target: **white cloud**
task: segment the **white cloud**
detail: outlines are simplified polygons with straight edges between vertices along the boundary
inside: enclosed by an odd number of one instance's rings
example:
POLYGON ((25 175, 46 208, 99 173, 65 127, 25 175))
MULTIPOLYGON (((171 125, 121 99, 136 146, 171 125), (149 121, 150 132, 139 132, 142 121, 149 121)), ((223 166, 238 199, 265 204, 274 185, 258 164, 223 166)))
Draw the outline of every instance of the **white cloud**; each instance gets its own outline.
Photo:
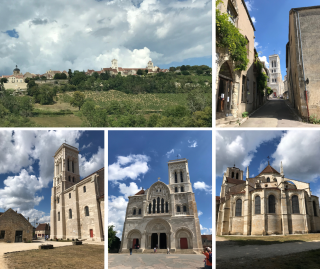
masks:
POLYGON ((205 234, 204 235, 208 234, 212 234, 212 228, 208 228, 204 227, 200 224, 200 226, 201 234, 205 234))
POLYGON ((174 154, 174 149, 172 149, 166 153, 167 158, 170 158, 171 155, 174 154))
POLYGON ((124 195, 125 198, 128 198, 128 196, 131 196, 135 194, 140 190, 135 182, 130 182, 129 186, 128 186, 124 183, 119 183, 119 189, 120 193, 124 195))
POLYGON ((248 0, 250 1, 245 1, 245 3, 247 7, 248 11, 252 11, 252 9, 253 1, 248 0))
POLYGON ((256 22, 256 21, 255 17, 251 17, 251 19, 254 25, 256 22))
POLYGON ((278 51, 278 55, 282 54, 281 53, 281 51, 278 51))
POLYGON ((79 154, 79 163, 80 173, 81 177, 85 177, 104 167, 104 149, 100 147, 98 147, 98 149, 97 153, 92 155, 90 159, 91 160, 87 160, 83 155, 79 154))
POLYGON ((203 216, 203 212, 199 210, 198 212, 198 216, 199 218, 202 214, 203 216))
POLYGON ((320 131, 293 130, 283 134, 280 142, 277 147, 275 153, 271 156, 274 160, 271 165, 280 172, 280 162, 282 161, 285 177, 310 182, 315 181, 320 178, 320 165, 319 167, 320 153, 319 149, 320 147, 320 131))
POLYGON ((125 215, 128 201, 126 200, 124 196, 117 196, 119 197, 114 196, 110 196, 109 198, 108 196, 108 227, 109 225, 113 225, 115 226, 114 230, 118 232, 117 233, 116 236, 120 238, 121 241, 121 238, 123 229, 123 225, 125 220, 125 215))
POLYGON ((259 59, 263 62, 265 62, 266 67, 269 68, 268 58, 265 56, 259 56, 259 59))
POLYGON ((262 160, 260 163, 258 170, 260 174, 261 171, 263 171, 264 167, 265 169, 268 164, 269 163, 265 160, 262 160))
POLYGON ((202 190, 208 193, 212 193, 212 187, 208 185, 204 182, 202 182, 198 181, 194 183, 193 186, 195 190, 202 190))
POLYGON ((235 165, 242 170, 249 166, 256 152, 258 147, 263 143, 271 140, 277 137, 281 136, 281 132, 277 131, 250 131, 252 132, 244 131, 237 132, 227 131, 217 131, 216 134, 216 156, 220 156, 216 160, 216 172, 218 176, 222 176, 227 167, 235 165))
POLYGON ((198 146, 197 144, 197 141, 196 140, 190 141, 188 139, 188 143, 191 144, 187 147, 194 148, 198 146))
POLYGON ((129 178, 135 180, 141 175, 145 174, 149 171, 148 162, 151 158, 145 155, 132 155, 132 154, 128 156, 118 156, 117 161, 117 162, 110 165, 109 164, 108 171, 108 176, 109 180, 123 180, 127 178, 129 178))
POLYGON ((81 150, 91 147, 93 144, 91 141, 88 145, 83 145, 81 149, 81 150))
POLYGON ((38 0, 25 1, 21 0, 16 0, 14 6, 6 1, 0 1, 0 14, 2 21, 0 28, 0 55, 2 60, 0 66, 0 74, 12 74, 12 70, 17 63, 22 72, 43 73, 50 69, 55 70, 83 70, 92 69, 99 70, 104 67, 110 67, 112 58, 117 58, 120 67, 145 67, 148 61, 152 59, 155 65, 167 64, 174 61, 178 62, 188 58, 211 56, 212 52, 212 42, 210 33, 212 32, 212 1, 203 0, 191 1, 171 1, 167 0, 157 1, 144 1, 139 5, 130 0, 112 1, 78 1, 77 4, 69 5, 63 0, 46 1, 46 5, 41 5, 38 0), (9 37, 4 31, 15 29, 20 38, 9 37))

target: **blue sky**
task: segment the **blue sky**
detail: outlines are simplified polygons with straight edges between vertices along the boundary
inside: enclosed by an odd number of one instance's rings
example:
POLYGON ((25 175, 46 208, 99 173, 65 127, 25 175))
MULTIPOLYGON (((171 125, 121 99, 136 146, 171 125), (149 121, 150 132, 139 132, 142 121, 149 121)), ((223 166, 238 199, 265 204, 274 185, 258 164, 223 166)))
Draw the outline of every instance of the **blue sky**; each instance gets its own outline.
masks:
POLYGON ((109 180, 108 184, 109 218, 108 223, 115 225, 115 229, 121 238, 126 208, 128 200, 127 197, 136 193, 143 187, 145 189, 149 188, 160 177, 163 182, 168 184, 168 168, 167 161, 177 159, 177 154, 181 158, 188 159, 190 178, 195 196, 198 212, 202 212, 199 217, 200 223, 202 227, 202 233, 211 234, 212 224, 212 196, 211 192, 212 186, 212 131, 108 131, 108 154, 109 180), (119 157, 127 157, 130 162, 123 165, 119 162, 119 157))
POLYGON ((54 163, 53 156, 60 146, 64 142, 80 149, 79 158, 81 179, 104 166, 104 131, 67 131, 63 130, 51 131, 44 131, 0 130, 0 152, 2 152, 0 159, 0 212, 5 212, 9 207, 30 218, 33 225, 33 220, 38 219, 38 222, 50 222, 51 193, 54 163))
POLYGON ((111 60, 117 58, 119 67, 128 67, 145 68, 149 60, 153 61, 154 65, 163 68, 180 65, 212 65, 212 1, 204 0, 133 0, 99 1, 93 0, 79 1, 74 6, 63 0, 57 0, 47 1, 40 4, 38 0, 14 0, 16 1, 2 0, 0 4, 0 15, 1 19, 0 30, 0 75, 10 75, 17 64, 23 74, 27 72, 41 74, 49 70, 85 70, 92 69, 99 71, 103 68, 111 67, 111 60))
POLYGON ((288 131, 222 131, 216 132, 216 189, 216 195, 219 196, 224 172, 225 172, 227 167, 231 167, 234 165, 244 171, 244 179, 246 174, 246 167, 249 166, 249 173, 250 177, 256 176, 268 165, 268 161, 267 157, 270 156, 270 165, 280 173, 280 162, 282 161, 285 177, 310 183, 311 192, 315 195, 320 196, 320 168, 319 164, 320 156, 320 131, 316 130, 290 130, 288 131))
POLYGON ((255 42, 258 42, 258 46, 255 46, 258 52, 261 52, 260 56, 266 56, 269 63, 268 56, 274 54, 280 54, 280 60, 281 72, 283 79, 286 74, 286 45, 288 41, 289 21, 289 11, 293 8, 312 6, 319 5, 319 1, 315 0, 302 1, 300 0, 283 0, 279 1, 275 0, 262 1, 254 0, 245 1, 251 17, 254 17, 256 22, 254 24, 256 30, 255 33, 255 42))

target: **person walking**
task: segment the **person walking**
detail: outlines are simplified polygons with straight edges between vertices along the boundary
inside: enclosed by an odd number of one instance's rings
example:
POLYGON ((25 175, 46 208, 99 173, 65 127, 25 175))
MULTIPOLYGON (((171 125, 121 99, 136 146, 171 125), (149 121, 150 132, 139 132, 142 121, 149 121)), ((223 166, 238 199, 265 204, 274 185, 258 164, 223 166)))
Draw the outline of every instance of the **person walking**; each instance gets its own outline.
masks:
POLYGON ((167 254, 170 254, 170 250, 168 246, 167 250, 167 254))
POLYGON ((209 247, 207 247, 205 251, 202 252, 202 255, 203 253, 206 257, 205 262, 205 269, 212 269, 212 255, 211 248, 209 247))
POLYGON ((154 247, 154 253, 156 253, 156 247, 154 247))
POLYGON ((130 255, 132 255, 132 247, 130 247, 130 255))

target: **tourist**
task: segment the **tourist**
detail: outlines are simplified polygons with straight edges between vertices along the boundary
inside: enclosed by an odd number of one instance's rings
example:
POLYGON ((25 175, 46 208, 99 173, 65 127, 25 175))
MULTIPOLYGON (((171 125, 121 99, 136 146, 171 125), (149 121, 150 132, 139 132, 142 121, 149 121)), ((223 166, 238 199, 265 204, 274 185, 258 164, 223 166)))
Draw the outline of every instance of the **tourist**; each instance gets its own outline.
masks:
POLYGON ((206 257, 205 262, 205 269, 212 269, 212 255, 211 248, 209 247, 207 247, 205 251, 202 252, 202 255, 203 253, 206 257))
POLYGON ((130 247, 130 255, 132 255, 132 247, 130 247))
POLYGON ((168 246, 167 250, 167 254, 170 254, 170 250, 168 246))
POLYGON ((154 253, 156 253, 156 247, 154 247, 154 253))

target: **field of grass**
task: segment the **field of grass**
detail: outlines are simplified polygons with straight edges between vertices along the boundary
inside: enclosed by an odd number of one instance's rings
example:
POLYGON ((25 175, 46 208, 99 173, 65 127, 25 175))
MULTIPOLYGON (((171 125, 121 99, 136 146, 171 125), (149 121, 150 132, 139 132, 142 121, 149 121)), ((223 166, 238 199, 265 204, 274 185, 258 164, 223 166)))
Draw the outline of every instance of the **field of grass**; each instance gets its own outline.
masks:
MULTIPOLYGON (((110 91, 104 92, 85 91, 86 98, 90 98, 97 102, 97 104, 103 107, 106 103, 114 100, 117 101, 127 101, 136 103, 142 105, 142 110, 155 111, 159 111, 163 110, 167 107, 178 105, 186 105, 187 103, 186 99, 188 94, 186 93, 168 93, 146 94, 127 94, 119 91, 111 90, 110 91)), ((59 100, 68 99, 59 94, 59 100)), ((66 95, 72 96, 74 92, 63 93, 66 95)))
POLYGON ((308 234, 298 235, 276 236, 220 236, 241 246, 250 245, 266 245, 277 244, 293 242, 303 242, 320 241, 320 234, 319 233, 315 234, 308 234))
POLYGON ((49 250, 36 250, 24 251, 6 254, 7 262, 9 268, 21 269, 28 268, 41 268, 45 269, 54 268, 83 268, 104 269, 104 246, 92 245, 88 245, 74 246, 70 246, 60 247, 49 250))
POLYGON ((33 117, 29 118, 30 120, 34 122, 38 125, 40 125, 44 127, 81 127, 82 123, 82 120, 78 117, 72 114, 70 115, 48 116, 43 115, 41 116, 33 117))

